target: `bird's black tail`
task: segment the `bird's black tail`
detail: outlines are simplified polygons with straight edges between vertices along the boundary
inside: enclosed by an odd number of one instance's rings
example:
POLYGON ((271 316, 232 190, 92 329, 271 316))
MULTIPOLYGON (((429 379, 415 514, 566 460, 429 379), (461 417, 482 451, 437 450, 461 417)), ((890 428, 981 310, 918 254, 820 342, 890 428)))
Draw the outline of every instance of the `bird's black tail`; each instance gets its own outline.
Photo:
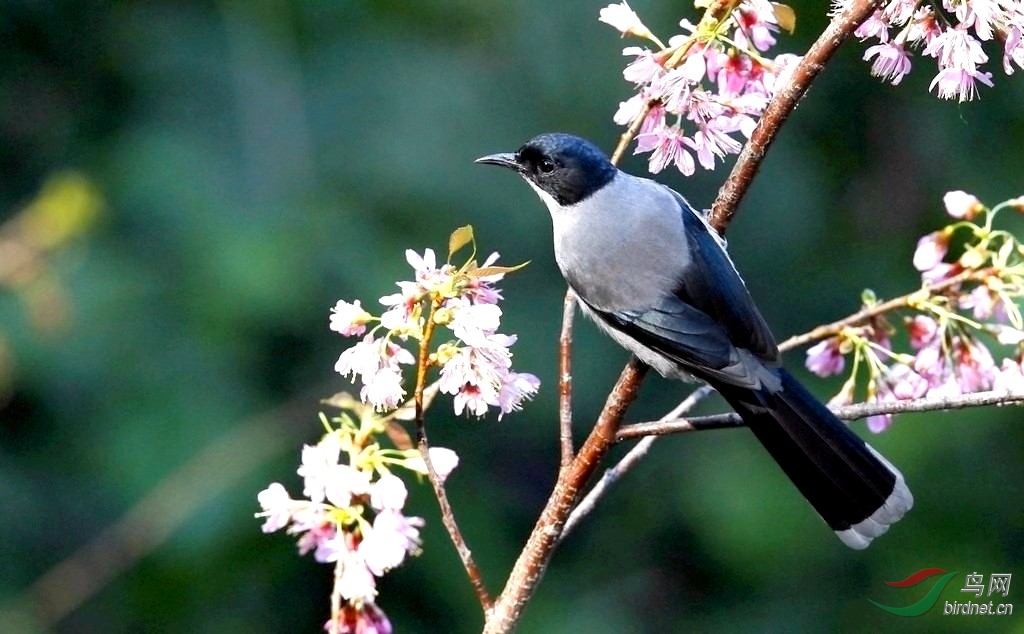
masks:
POLYGON ((853 432, 785 370, 778 369, 782 386, 777 390, 750 390, 713 381, 713 385, 734 408, 800 491, 845 544, 856 549, 866 548, 874 538, 884 533, 913 506, 913 498, 899 471, 853 432))

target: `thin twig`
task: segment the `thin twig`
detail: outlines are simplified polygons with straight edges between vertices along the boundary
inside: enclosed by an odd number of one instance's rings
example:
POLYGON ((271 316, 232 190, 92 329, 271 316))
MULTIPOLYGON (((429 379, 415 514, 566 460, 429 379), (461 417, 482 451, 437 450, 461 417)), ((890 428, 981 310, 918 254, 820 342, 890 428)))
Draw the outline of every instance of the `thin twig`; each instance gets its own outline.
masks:
POLYGON ((640 380, 647 370, 647 366, 632 358, 620 375, 619 379, 609 395, 598 421, 568 469, 561 470, 553 492, 515 564, 504 589, 487 615, 483 634, 502 634, 512 630, 542 577, 557 545, 566 520, 578 500, 579 493, 613 442, 616 432, 629 405, 635 400, 640 380))
MULTIPOLYGON (((927 397, 919 399, 877 403, 861 403, 831 408, 840 420, 852 421, 876 415, 914 413, 996 405, 1018 405, 1024 403, 1024 392, 1013 392, 1001 390, 946 397, 927 397)), ((616 442, 639 438, 647 438, 657 435, 664 435, 745 426, 742 420, 735 412, 687 419, 665 420, 632 424, 621 427, 616 436, 616 442)))
POLYGON ((646 102, 629 127, 620 137, 617 145, 609 161, 614 165, 617 165, 621 159, 626 149, 636 136, 650 111, 654 106, 660 103, 660 100, 655 99, 646 102))
MULTIPOLYGON (((627 452, 625 456, 613 467, 605 471, 602 477, 586 495, 569 516, 563 529, 562 540, 574 529, 577 524, 593 510, 600 499, 618 479, 624 475, 644 457, 657 437, 652 435, 644 438, 627 452)), ((672 410, 659 420, 667 422, 678 419, 681 415, 689 411, 707 396, 715 391, 710 387, 705 385, 698 388, 672 410)))
POLYGON ((742 198, 748 189, 778 131, 824 66, 838 48, 875 9, 879 0, 856 0, 845 12, 832 20, 794 69, 788 81, 776 93, 770 101, 717 197, 712 207, 709 222, 720 234, 724 234, 735 213, 742 198))
POLYGON ((424 335, 420 342, 417 378, 414 392, 415 414, 418 447, 425 464, 429 480, 439 504, 442 521, 457 552, 485 613, 490 609, 492 601, 470 550, 459 528, 447 496, 443 481, 436 472, 429 454, 429 444, 425 428, 424 411, 424 389, 429 362, 429 349, 434 327, 433 308, 427 318, 424 335))
POLYGON ((778 349, 785 351, 838 334, 845 328, 859 324, 890 311, 902 308, 912 307, 915 297, 934 294, 957 286, 967 281, 986 278, 992 274, 992 269, 977 269, 964 271, 952 277, 937 283, 925 286, 908 294, 867 307, 847 317, 830 324, 819 326, 804 334, 791 337, 780 344, 778 349))
POLYGON ((559 343, 559 410, 561 453, 561 468, 566 469, 571 465, 574 455, 574 451, 572 431, 572 386, 571 363, 573 322, 576 310, 576 303, 575 296, 570 288, 566 294, 564 302, 562 325, 559 343))

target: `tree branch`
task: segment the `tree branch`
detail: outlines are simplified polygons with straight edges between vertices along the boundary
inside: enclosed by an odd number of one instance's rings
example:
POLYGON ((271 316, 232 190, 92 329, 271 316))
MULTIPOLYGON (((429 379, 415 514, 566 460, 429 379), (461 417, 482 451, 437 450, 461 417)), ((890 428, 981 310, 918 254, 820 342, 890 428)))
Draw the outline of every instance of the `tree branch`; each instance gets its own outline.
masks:
MULTIPOLYGON (((1012 392, 1000 390, 982 392, 950 397, 928 397, 911 400, 876 403, 862 403, 831 408, 839 419, 851 421, 882 414, 898 414, 960 409, 972 407, 1013 404, 1018 405, 1024 403, 1024 392, 1012 392)), ((742 420, 735 412, 687 419, 664 420, 627 425, 620 428, 616 436, 616 442, 639 438, 646 440, 653 436, 745 426, 742 420)))
POLYGON ((564 301, 562 325, 559 343, 559 414, 561 449, 561 469, 566 469, 571 465, 574 455, 574 451, 572 431, 572 386, 571 363, 573 325, 576 307, 575 296, 570 288, 566 294, 564 301))
POLYGON ((805 334, 794 336, 779 344, 779 350, 785 351, 838 334, 845 328, 862 323, 872 318, 894 310, 913 306, 915 297, 922 294, 933 294, 953 288, 967 281, 985 279, 994 273, 991 269, 974 269, 962 272, 952 277, 932 285, 926 285, 919 289, 905 295, 867 307, 847 317, 830 324, 819 326, 805 334))
POLYGON ((487 615, 483 634, 501 634, 512 630, 540 581, 559 541, 566 520, 577 502, 580 491, 592 474, 614 440, 616 432, 629 405, 635 400, 640 381, 648 368, 633 357, 624 369, 610 394, 594 428, 569 467, 561 470, 553 492, 516 563, 502 592, 487 615))
POLYGON ((856 0, 847 11, 833 19, 797 65, 786 84, 778 90, 767 106, 748 142, 742 150, 730 175, 722 187, 712 207, 709 222, 720 234, 724 234, 735 213, 742 198, 748 189, 778 131, 824 66, 838 48, 875 9, 879 0, 856 0))
POLYGON ((427 319, 423 338, 420 342, 416 385, 414 391, 415 419, 418 449, 425 464, 429 480, 439 503, 442 520, 452 542, 455 547, 469 579, 485 612, 491 607, 492 601, 484 583, 482 576, 472 557, 472 553, 462 535, 447 497, 446 490, 442 480, 436 472, 429 454, 429 444, 425 428, 424 411, 424 393, 427 372, 430 366, 429 359, 429 349, 434 327, 433 310, 439 304, 435 302, 427 319))
MULTIPOLYGON (((574 529, 576 525, 594 509, 598 501, 618 479, 624 475, 646 455, 657 436, 652 435, 644 438, 627 453, 614 467, 607 469, 601 478, 573 511, 566 522, 562 535, 562 540, 574 529)), ((666 422, 676 420, 680 416, 694 407, 708 395, 715 391, 709 386, 705 385, 698 388, 676 407, 659 420, 666 422)))

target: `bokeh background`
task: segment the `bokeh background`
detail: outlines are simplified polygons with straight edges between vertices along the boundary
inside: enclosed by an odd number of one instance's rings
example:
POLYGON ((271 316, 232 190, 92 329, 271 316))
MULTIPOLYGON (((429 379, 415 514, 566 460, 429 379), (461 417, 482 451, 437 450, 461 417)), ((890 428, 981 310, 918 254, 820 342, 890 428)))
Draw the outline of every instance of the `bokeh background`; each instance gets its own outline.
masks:
MULTIPOLYGON (((453 227, 474 224, 481 248, 531 265, 505 282, 505 331, 517 333, 516 367, 538 374, 545 384, 535 402, 501 422, 454 419, 443 402, 430 419, 434 443, 457 448, 463 463, 449 482, 451 499, 492 591, 498 592, 551 487, 557 462, 555 349, 564 287, 552 260, 549 219, 533 193, 512 175, 472 165, 477 156, 512 149, 542 130, 574 131, 611 150, 619 132, 610 117, 631 89, 621 78, 623 40, 596 17, 602 2, 519 3, 298 1, 128 2, 5 0, 0 7, 0 206, 8 274, 0 301, 0 631, 12 632, 316 632, 327 618, 331 569, 296 555, 292 538, 258 530, 256 493, 276 479, 298 494, 298 449, 319 436, 318 401, 348 385, 331 370, 346 341, 327 329, 328 310, 340 297, 373 302, 407 274, 403 249, 442 248, 453 227)), ((664 438, 558 552, 521 625, 524 632, 782 631, 1023 629, 1024 616, 951 619, 936 609, 918 619, 891 617, 867 601, 907 606, 925 593, 884 586, 922 568, 1024 575, 1024 428, 1018 408, 904 416, 873 444, 902 468, 917 497, 913 514, 866 552, 852 552, 835 539, 744 429, 664 438)), ((730 250, 779 339, 855 311, 864 286, 890 298, 919 283, 910 261, 916 239, 944 223, 942 193, 963 188, 992 203, 1023 193, 1024 80, 999 72, 979 102, 957 105, 928 95, 935 63, 923 59, 898 89, 871 79, 859 43, 846 44, 786 125, 730 230, 730 250)), ((399 632, 474 632, 483 621, 425 484, 412 492, 410 511, 426 518, 423 554, 383 579, 379 602, 399 632)), ((584 434, 627 356, 580 322, 575 359, 577 431, 584 434)), ((629 419, 648 420, 677 402, 688 388, 651 377, 629 419)), ((777 50, 802 51, 826 23, 821 2, 796 2, 798 31, 777 50)), ((675 173, 660 176, 698 205, 709 206, 728 169, 684 179, 675 173)), ((636 0, 634 6, 657 33, 671 34, 688 4, 636 0)), ((797 352, 787 362, 826 398, 840 383, 810 378, 797 352)), ((941 597, 961 601, 962 574, 941 597)), ((630 156, 625 168, 643 172, 646 160, 630 156)), ((1007 602, 1024 595, 1013 583, 1007 602)))

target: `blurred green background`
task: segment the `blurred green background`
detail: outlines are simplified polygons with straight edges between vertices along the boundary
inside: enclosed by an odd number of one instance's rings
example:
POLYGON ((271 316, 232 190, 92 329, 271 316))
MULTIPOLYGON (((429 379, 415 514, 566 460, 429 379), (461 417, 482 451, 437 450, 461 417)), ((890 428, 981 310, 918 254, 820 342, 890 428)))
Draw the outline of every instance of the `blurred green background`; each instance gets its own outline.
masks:
MULTIPOLYGON (((471 222, 483 250, 533 264, 504 282, 504 331, 518 334, 516 368, 538 374, 544 383, 538 399, 502 422, 454 419, 443 402, 430 419, 433 443, 458 449, 463 462, 448 484, 455 510, 493 593, 500 588, 549 491, 557 464, 555 351, 564 286, 553 263, 547 213, 531 191, 511 175, 472 165, 478 155, 513 149, 539 131, 563 130, 589 137, 610 151, 620 131, 610 118, 631 90, 621 77, 623 40, 596 17, 604 2, 525 3, 292 1, 135 2, 4 0, 0 10, 0 221, 42 238, 37 252, 0 251, 7 263, 27 261, 0 296, 0 540, 0 632, 316 632, 327 618, 331 568, 297 556, 292 538, 260 533, 255 493, 276 479, 297 495, 299 446, 319 437, 318 400, 348 386, 331 368, 347 342, 327 329, 328 310, 340 297, 372 304, 408 273, 403 249, 442 248, 452 228, 471 222), (78 209, 80 224, 18 225, 19 213, 38 208, 78 209)), ((1024 616, 949 618, 938 607, 916 620, 885 614, 867 601, 907 606, 925 591, 884 586, 926 566, 960 572, 940 598, 960 601, 964 573, 1016 573, 1024 584, 1024 432, 1019 408, 905 416, 872 443, 903 470, 917 498, 913 513, 868 551, 854 553, 834 538, 745 429, 664 438, 559 550, 520 627, 523 632, 597 632, 1017 629, 1024 616)), ((781 133, 729 233, 731 252, 779 339, 853 312, 865 285, 890 298, 919 283, 910 261, 917 237, 945 223, 940 196, 964 188, 991 204, 1023 193, 1024 82, 999 71, 979 102, 958 106, 927 94, 935 62, 914 57, 916 69, 897 89, 874 80, 861 59, 865 45, 846 43, 781 133)), ((414 487, 409 511, 427 518, 423 554, 381 581, 379 602, 399 632, 478 632, 482 619, 426 485, 414 487)), ((578 435, 588 427, 627 356, 581 321, 574 355, 578 435)), ((677 402, 688 388, 651 377, 629 419, 648 420, 677 402)), ((795 2, 799 29, 777 51, 803 51, 825 24, 822 2, 795 2)), ((638 0, 633 5, 655 32, 669 36, 690 5, 638 0)), ((673 173, 658 177, 708 207, 728 169, 684 179, 673 173)), ((825 398, 840 382, 810 379, 797 352, 787 360, 825 398)), ((644 157, 629 157, 624 168, 641 173, 644 157)))

